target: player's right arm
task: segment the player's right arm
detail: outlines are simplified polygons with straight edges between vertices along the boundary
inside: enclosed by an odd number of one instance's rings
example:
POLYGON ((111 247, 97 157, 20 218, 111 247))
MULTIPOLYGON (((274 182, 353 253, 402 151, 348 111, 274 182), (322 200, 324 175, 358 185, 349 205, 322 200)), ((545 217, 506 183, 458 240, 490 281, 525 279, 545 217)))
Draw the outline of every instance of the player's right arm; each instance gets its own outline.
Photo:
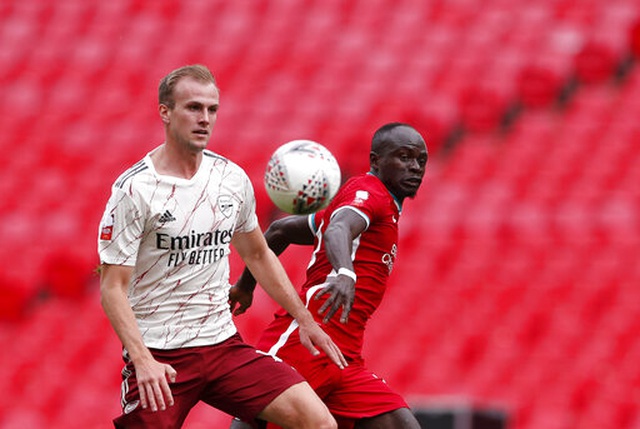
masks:
POLYGON ((175 381, 176 371, 169 365, 156 361, 144 343, 128 300, 127 293, 130 279, 133 271, 133 266, 102 264, 100 286, 102 306, 113 328, 129 355, 135 367, 135 374, 139 389, 142 408, 150 407, 152 411, 163 410, 174 403, 169 383, 175 381))
POLYGON ((284 268, 276 255, 269 247, 259 227, 249 232, 238 232, 234 234, 231 243, 266 293, 296 320, 301 344, 305 346, 314 356, 320 354, 315 345, 321 348, 332 361, 341 368, 347 367, 347 363, 339 348, 328 335, 320 327, 301 299, 290 281, 284 268))
POLYGON ((346 209, 334 212, 324 234, 324 244, 327 257, 337 275, 328 278, 324 288, 315 295, 314 299, 319 299, 325 295, 329 295, 319 310, 319 314, 324 314, 323 322, 327 323, 339 309, 342 309, 340 322, 346 324, 355 298, 355 285, 356 281, 352 258, 353 246, 353 240, 362 234, 368 226, 366 220, 354 210, 346 209), (341 275, 341 269, 345 270, 352 275, 341 275))

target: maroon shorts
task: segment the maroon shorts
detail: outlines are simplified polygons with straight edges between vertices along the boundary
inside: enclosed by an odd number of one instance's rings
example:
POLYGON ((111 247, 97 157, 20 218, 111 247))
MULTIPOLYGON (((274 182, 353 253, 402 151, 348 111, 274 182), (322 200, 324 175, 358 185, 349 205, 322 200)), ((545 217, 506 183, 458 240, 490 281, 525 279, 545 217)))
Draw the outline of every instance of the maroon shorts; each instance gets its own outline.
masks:
POLYGON ((149 408, 143 410, 139 402, 139 394, 133 365, 125 354, 125 367, 122 372, 122 404, 123 414, 114 420, 115 428, 180 428, 192 406, 202 401, 224 412, 248 422, 253 422, 258 414, 279 395, 291 386, 305 380, 288 365, 262 353, 242 341, 241 336, 237 334, 218 345, 169 350, 151 349, 152 354, 159 362, 170 364, 177 372, 176 381, 170 385, 174 399, 174 405, 163 411, 152 412, 149 408))

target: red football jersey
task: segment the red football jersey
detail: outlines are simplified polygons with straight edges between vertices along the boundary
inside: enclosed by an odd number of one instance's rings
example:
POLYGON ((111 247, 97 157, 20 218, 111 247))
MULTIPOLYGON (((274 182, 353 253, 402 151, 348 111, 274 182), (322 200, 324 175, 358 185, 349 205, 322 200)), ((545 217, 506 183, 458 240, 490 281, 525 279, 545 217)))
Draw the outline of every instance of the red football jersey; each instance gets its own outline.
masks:
MULTIPOLYGON (((332 216, 339 210, 353 210, 365 219, 367 227, 353 242, 352 261, 357 278, 355 298, 348 322, 344 324, 340 322, 340 309, 323 328, 340 348, 347 358, 360 360, 366 323, 378 307, 385 293, 388 276, 391 272, 396 258, 398 235, 398 222, 401 211, 401 206, 378 178, 370 174, 364 174, 352 178, 345 183, 326 209, 310 216, 310 223, 316 234, 314 249, 307 272, 306 281, 301 289, 301 297, 318 322, 322 324, 322 316, 317 312, 328 296, 327 294, 317 301, 312 297, 320 290, 328 277, 337 275, 327 258, 324 244, 323 235, 332 216)), ((299 340, 296 322, 287 314, 282 309, 263 334, 258 347, 274 355, 284 355, 288 354, 284 348, 299 346, 299 340)))

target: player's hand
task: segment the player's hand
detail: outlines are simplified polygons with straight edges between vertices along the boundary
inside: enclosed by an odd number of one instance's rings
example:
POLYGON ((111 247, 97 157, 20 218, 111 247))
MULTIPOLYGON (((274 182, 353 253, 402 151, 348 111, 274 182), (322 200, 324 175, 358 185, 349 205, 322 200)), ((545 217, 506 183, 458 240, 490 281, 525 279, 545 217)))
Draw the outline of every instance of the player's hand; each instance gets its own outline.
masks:
POLYGON ((319 356, 319 352, 316 346, 322 349, 325 353, 340 369, 344 369, 348 364, 339 348, 332 340, 328 334, 322 330, 320 326, 314 321, 305 325, 299 324, 299 335, 301 343, 315 356, 319 356))
POLYGON ((253 297, 253 293, 246 290, 242 289, 237 285, 235 285, 230 288, 229 295, 229 301, 230 309, 234 316, 242 315, 252 304, 253 297))
POLYGON ((175 382, 177 373, 170 365, 161 363, 153 359, 146 359, 135 364, 136 377, 139 390, 141 404, 144 409, 149 408, 153 411, 164 410, 169 406, 174 406, 174 401, 169 384, 175 382))
POLYGON ((340 323, 347 323, 350 312, 354 301, 355 293, 355 282, 350 278, 346 276, 337 276, 329 279, 322 290, 315 295, 314 299, 318 300, 323 296, 329 294, 327 299, 317 312, 321 315, 324 314, 323 323, 327 323, 331 319, 338 309, 342 308, 340 323))

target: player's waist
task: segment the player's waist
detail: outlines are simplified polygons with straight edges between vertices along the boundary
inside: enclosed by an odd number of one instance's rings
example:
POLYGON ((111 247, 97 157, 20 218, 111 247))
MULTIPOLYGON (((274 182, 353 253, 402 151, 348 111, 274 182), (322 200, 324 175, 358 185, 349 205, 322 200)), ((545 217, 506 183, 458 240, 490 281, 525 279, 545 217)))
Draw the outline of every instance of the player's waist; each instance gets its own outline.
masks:
MULTIPOLYGON (((264 352, 290 360, 299 355, 305 359, 309 357, 305 348, 300 341, 298 328, 293 318, 287 314, 279 314, 265 330, 257 343, 257 347, 264 352)), ((319 325, 332 339, 346 357, 356 360, 361 358, 364 334, 364 326, 357 324, 350 320, 346 325, 339 322, 339 316, 335 316, 327 323, 323 323, 320 317, 314 316, 319 325)))
POLYGON ((208 346, 218 344, 228 339, 238 331, 233 323, 226 323, 224 324, 211 324, 196 326, 173 325, 157 326, 146 328, 141 326, 140 329, 145 345, 150 348, 169 350, 189 347, 208 346))

